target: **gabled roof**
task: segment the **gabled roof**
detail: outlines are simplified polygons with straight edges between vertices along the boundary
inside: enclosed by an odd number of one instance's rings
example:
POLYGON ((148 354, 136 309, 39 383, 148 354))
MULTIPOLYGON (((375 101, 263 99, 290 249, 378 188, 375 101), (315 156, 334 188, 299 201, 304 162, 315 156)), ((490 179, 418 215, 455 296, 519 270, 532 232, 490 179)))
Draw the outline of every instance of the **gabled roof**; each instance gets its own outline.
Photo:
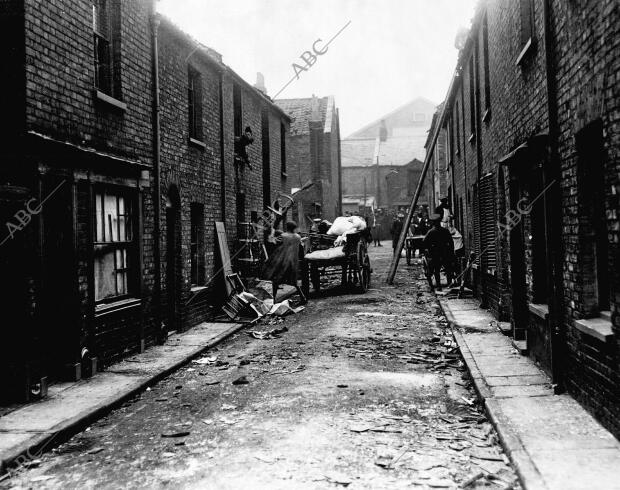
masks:
MULTIPOLYGON (((436 105, 435 103, 423 97, 418 97, 402 105, 381 117, 366 125, 356 131, 347 137, 348 138, 364 137, 364 133, 376 127, 377 131, 383 120, 387 120, 401 112, 411 110, 414 108, 420 108, 417 110, 433 113, 436 105)), ((378 133, 372 135, 377 135, 378 133)))
POLYGON ((309 134, 309 122, 315 120, 322 121, 325 133, 331 131, 332 118, 331 116, 335 104, 333 96, 289 99, 278 99, 273 102, 292 118, 290 129, 291 135, 298 135, 309 134))
POLYGON ((379 166, 400 166, 405 165, 416 159, 423 161, 425 156, 425 150, 424 146, 427 139, 427 127, 412 127, 410 128, 399 128, 397 136, 388 137, 386 141, 379 141, 379 138, 355 139, 344 139, 341 143, 341 149, 342 167, 376 165, 378 156, 379 166))

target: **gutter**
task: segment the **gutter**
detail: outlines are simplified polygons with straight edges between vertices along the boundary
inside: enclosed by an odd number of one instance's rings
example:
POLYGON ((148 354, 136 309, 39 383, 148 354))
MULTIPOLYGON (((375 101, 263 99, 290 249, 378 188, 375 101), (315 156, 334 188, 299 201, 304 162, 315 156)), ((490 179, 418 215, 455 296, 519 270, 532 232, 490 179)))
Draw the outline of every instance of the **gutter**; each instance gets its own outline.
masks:
POLYGON ((562 223, 561 206, 552 205, 561 202, 561 192, 560 188, 561 174, 558 146, 558 120, 557 91, 552 52, 554 41, 551 22, 551 0, 543 0, 546 93, 548 108, 548 125, 549 165, 544 170, 544 187, 554 180, 557 184, 549 189, 549 196, 544 199, 545 206, 546 224, 547 262, 551 265, 547 277, 547 281, 550 286, 548 295, 549 314, 549 324, 551 328, 551 367, 555 394, 565 392, 563 381, 565 351, 565 345, 562 321, 563 303, 563 245, 561 223, 562 223))

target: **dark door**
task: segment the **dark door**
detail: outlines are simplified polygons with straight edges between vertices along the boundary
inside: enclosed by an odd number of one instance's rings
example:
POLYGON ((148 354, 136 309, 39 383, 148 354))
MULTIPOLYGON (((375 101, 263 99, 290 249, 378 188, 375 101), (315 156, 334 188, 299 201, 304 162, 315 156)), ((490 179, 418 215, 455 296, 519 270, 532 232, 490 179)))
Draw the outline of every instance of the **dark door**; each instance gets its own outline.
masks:
MULTIPOLYGON (((510 252, 510 276, 512 289, 513 329, 514 340, 524 340, 528 323, 527 293, 524 236, 522 219, 509 230, 510 252)), ((513 176, 511 176, 509 187, 510 210, 517 210, 521 192, 518 180, 513 176)))
POLYGON ((76 274, 74 258, 72 188, 70 182, 54 179, 44 181, 42 196, 44 200, 41 213, 42 241, 41 309, 38 324, 38 331, 44 364, 43 371, 53 379, 61 379, 69 376, 68 365, 72 358, 71 354, 79 341, 74 326, 77 310, 75 284, 74 278, 76 274))
POLYGON ((166 250, 166 291, 167 313, 167 327, 168 331, 177 330, 180 326, 180 304, 181 282, 181 245, 180 234, 181 230, 180 215, 180 203, 178 197, 178 193, 172 188, 169 193, 169 197, 166 209, 166 241, 167 245, 166 250))

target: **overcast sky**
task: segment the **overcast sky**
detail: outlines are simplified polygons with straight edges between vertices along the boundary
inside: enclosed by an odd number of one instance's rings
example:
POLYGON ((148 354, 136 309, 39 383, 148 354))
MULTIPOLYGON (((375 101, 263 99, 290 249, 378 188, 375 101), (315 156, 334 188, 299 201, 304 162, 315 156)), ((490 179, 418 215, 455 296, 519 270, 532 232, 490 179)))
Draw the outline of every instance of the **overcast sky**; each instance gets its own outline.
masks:
POLYGON ((256 81, 256 72, 263 72, 269 96, 274 96, 295 74, 293 63, 306 66, 299 56, 306 50, 312 51, 313 42, 322 39, 317 48, 321 47, 350 21, 349 25, 333 41, 324 55, 318 57, 315 64, 304 71, 277 98, 288 98, 333 95, 340 110, 342 138, 417 96, 423 96, 438 104, 445 96, 456 61, 455 35, 459 27, 469 26, 476 0, 159 0, 159 10, 198 40, 222 54, 224 62, 252 84, 256 81))

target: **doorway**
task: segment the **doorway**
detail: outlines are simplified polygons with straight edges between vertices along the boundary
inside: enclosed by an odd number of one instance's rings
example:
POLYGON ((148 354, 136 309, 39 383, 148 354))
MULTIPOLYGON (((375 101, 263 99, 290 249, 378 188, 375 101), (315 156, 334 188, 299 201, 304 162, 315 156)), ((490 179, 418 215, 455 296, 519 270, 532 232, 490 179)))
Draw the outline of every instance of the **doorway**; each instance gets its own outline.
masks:
POLYGON ((181 231, 180 198, 178 190, 176 186, 170 186, 168 193, 168 198, 166 204, 166 314, 166 327, 168 331, 177 331, 181 325, 181 313, 180 309, 181 297, 182 264, 181 257, 181 231))
POLYGON ((42 243, 41 300, 40 319, 37 325, 41 348, 42 370, 52 380, 65 379, 69 374, 67 366, 71 359, 72 347, 78 345, 75 328, 76 305, 75 276, 76 272, 74 258, 72 188, 71 184, 58 178, 49 178, 43 181, 41 198, 46 200, 41 213, 42 243))

